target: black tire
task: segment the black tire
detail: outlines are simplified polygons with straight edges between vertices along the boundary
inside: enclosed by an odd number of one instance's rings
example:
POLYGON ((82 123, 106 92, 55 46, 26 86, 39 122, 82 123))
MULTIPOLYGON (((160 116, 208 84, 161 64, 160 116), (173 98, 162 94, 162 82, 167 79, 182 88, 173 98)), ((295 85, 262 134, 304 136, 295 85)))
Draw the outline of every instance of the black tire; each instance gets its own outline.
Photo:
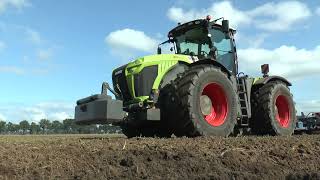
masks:
POLYGON ((164 127, 162 123, 158 122, 151 122, 146 120, 142 120, 137 118, 134 113, 129 113, 128 117, 126 119, 120 126, 123 134, 127 136, 128 138, 137 137, 169 137, 173 134, 171 133, 170 133, 166 127, 164 127))
POLYGON ((180 78, 188 69, 189 68, 187 65, 181 64, 177 64, 174 68, 169 71, 164 77, 161 83, 159 97, 157 104, 157 107, 161 109, 161 121, 160 121, 163 132, 164 130, 164 135, 166 134, 171 136, 172 135, 174 131, 175 123, 178 119, 177 112, 179 108, 177 103, 176 100, 177 99, 176 94, 176 89, 173 82, 180 78))
POLYGON ((127 123, 122 123, 120 127, 122 132, 127 138, 138 137, 142 134, 141 133, 140 130, 136 129, 138 128, 132 125, 127 123))
POLYGON ((228 78, 226 74, 216 67, 209 65, 198 65, 191 68, 180 78, 175 81, 176 92, 176 99, 172 100, 177 105, 175 114, 179 117, 175 119, 174 133, 178 136, 187 136, 191 137, 198 136, 221 136, 226 137, 230 135, 233 131, 237 121, 237 96, 231 82, 228 78), (224 98, 222 98, 224 106, 217 103, 219 97, 216 98, 216 103, 212 101, 211 108, 218 107, 217 109, 228 109, 224 111, 221 110, 223 116, 219 116, 219 110, 216 117, 223 117, 218 119, 220 124, 218 125, 214 125, 215 119, 212 120, 211 124, 204 118, 207 118, 202 112, 200 108, 200 97, 203 95, 207 95, 212 100, 209 94, 205 94, 208 86, 219 87, 218 91, 224 94, 224 98), (223 121, 221 125, 221 120, 223 121))
POLYGON ((252 132, 259 135, 280 135, 285 136, 292 135, 294 131, 296 123, 296 113, 293 98, 288 87, 282 82, 277 81, 273 81, 265 85, 253 92, 252 101, 252 118, 251 123, 252 132))
POLYGON ((162 127, 164 127, 167 129, 168 133, 172 135, 174 131, 174 129, 175 123, 178 118, 176 113, 178 108, 176 103, 173 101, 176 99, 175 92, 176 91, 173 85, 171 84, 167 84, 167 85, 163 87, 160 91, 159 100, 158 104, 161 110, 160 112, 161 114, 161 121, 162 127))

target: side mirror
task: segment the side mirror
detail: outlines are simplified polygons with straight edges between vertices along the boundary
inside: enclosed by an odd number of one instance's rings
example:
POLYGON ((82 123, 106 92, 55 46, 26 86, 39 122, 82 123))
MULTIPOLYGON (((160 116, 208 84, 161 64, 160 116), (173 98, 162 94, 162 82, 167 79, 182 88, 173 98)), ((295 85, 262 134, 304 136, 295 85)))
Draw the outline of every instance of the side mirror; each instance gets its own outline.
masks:
POLYGON ((268 77, 269 69, 269 64, 265 64, 261 65, 261 71, 263 75, 263 77, 268 77))
POLYGON ((227 20, 223 20, 222 23, 222 28, 223 32, 228 33, 229 31, 229 21, 227 20))
POLYGON ((157 50, 157 54, 161 54, 162 52, 160 51, 162 51, 160 46, 159 48, 158 46, 157 50))

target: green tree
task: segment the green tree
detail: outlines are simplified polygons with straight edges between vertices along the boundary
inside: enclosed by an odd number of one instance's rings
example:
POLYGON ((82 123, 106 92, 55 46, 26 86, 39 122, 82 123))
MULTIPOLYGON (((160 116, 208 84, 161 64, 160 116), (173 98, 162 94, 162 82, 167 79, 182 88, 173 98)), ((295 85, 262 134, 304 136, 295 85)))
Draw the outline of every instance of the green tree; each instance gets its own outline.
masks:
POLYGON ((66 119, 64 120, 63 121, 63 128, 66 134, 67 133, 72 133, 75 127, 74 120, 72 119, 66 119))
POLYGON ((4 121, 0 121, 0 133, 2 133, 6 132, 6 122, 4 121))
POLYGON ((74 130, 75 133, 86 134, 97 133, 97 125, 75 125, 74 130))
POLYGON ((45 119, 41 119, 39 123, 40 127, 41 128, 43 133, 47 132, 47 131, 51 124, 49 120, 45 119))
POLYGON ((26 120, 24 120, 19 123, 21 131, 22 130, 23 130, 23 134, 25 134, 27 131, 28 130, 30 129, 30 125, 28 121, 26 120))
POLYGON ((40 126, 36 123, 34 122, 32 122, 30 126, 30 134, 38 134, 41 130, 40 126))
POLYGON ((99 130, 105 133, 109 133, 112 134, 117 133, 121 131, 120 127, 116 126, 114 126, 111 124, 103 124, 105 125, 100 125, 99 128, 99 130))
POLYGON ((20 128, 20 125, 9 122, 6 124, 6 126, 7 132, 12 133, 13 133, 13 134, 18 132, 20 128))
POLYGON ((59 121, 56 120, 52 122, 50 128, 54 133, 58 133, 63 131, 63 124, 59 121))
POLYGON ((15 129, 14 128, 14 124, 10 122, 8 122, 6 126, 7 131, 11 133, 14 133, 15 129))

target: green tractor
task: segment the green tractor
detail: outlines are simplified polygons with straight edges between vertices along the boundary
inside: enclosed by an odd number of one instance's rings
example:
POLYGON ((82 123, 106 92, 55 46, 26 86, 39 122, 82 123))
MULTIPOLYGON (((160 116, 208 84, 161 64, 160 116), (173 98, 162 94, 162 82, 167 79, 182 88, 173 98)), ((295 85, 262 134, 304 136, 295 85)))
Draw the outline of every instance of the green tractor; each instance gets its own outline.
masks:
POLYGON ((160 44, 158 48, 158 54, 139 58, 114 70, 112 74, 113 88, 103 82, 101 94, 94 95, 77 101, 77 105, 75 109, 75 123, 80 124, 101 124, 112 123, 120 126, 127 137, 144 136, 170 137, 171 135, 192 137, 197 136, 221 136, 225 137, 242 132, 248 132, 252 134, 285 135, 291 135, 295 129, 296 119, 294 101, 289 89, 291 83, 283 77, 268 75, 269 68, 267 64, 261 66, 263 77, 252 78, 239 71, 237 53, 234 37, 236 30, 229 28, 229 21, 222 18, 214 20, 209 16, 204 19, 194 20, 177 26, 168 33, 168 40, 160 44), (172 45, 171 51, 175 54, 161 54, 161 47, 165 44, 172 45), (112 99, 107 93, 108 90, 113 93, 116 99, 112 99), (223 19, 221 25, 216 22, 223 19))

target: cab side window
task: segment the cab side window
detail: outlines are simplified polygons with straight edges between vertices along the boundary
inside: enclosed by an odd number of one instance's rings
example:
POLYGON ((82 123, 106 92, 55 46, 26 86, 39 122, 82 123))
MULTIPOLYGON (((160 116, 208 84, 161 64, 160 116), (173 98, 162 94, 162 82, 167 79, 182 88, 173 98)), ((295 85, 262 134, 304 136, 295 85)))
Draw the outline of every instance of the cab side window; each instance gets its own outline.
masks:
POLYGON ((232 50, 231 38, 226 38, 226 35, 219 29, 213 28, 211 29, 210 30, 211 38, 214 46, 217 48, 217 61, 223 65, 230 71, 234 71, 234 56, 232 50))

